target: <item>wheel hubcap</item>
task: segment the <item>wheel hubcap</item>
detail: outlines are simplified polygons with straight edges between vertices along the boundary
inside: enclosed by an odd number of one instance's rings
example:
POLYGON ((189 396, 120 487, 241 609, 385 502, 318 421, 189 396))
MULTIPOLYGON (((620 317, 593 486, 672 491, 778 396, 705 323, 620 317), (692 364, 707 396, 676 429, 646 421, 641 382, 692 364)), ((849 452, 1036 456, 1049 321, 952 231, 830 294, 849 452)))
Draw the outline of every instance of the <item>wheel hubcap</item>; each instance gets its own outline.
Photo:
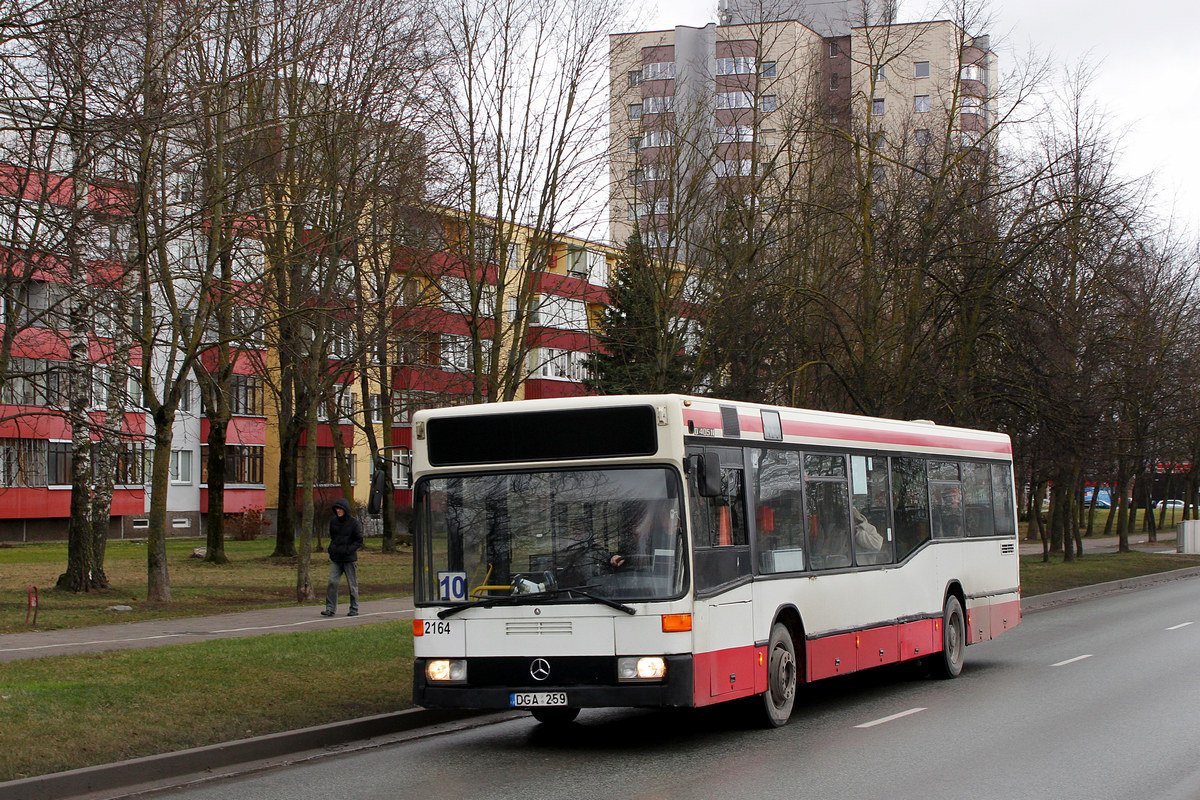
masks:
POLYGON ((771 692, 777 706, 781 706, 787 703, 794 696, 796 685, 796 669, 795 660, 791 653, 781 646, 775 649, 772 655, 771 684, 771 692))

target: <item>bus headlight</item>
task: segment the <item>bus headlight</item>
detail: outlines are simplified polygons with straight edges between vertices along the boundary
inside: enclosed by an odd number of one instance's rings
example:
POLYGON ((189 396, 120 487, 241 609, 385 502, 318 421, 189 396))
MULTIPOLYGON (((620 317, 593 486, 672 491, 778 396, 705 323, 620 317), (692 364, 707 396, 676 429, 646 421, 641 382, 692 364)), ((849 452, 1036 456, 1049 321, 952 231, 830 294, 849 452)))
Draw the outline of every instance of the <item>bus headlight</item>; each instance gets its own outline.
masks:
POLYGON ((623 657, 618 659, 618 679, 622 682, 649 681, 661 681, 665 675, 666 666, 664 658, 656 656, 652 657, 623 657))
POLYGON ((465 659, 435 659, 427 662, 425 670, 427 681, 434 683, 465 683, 467 679, 467 664, 465 659))

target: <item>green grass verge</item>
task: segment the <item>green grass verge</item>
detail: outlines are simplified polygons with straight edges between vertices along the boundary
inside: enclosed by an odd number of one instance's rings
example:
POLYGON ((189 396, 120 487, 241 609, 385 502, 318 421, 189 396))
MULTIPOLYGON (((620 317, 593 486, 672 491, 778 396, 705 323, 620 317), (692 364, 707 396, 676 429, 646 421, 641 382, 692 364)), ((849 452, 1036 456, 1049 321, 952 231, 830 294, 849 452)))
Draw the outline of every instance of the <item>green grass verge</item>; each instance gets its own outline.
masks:
MULTIPOLYGON (((226 542, 228 565, 214 565, 188 556, 205 542, 201 539, 172 539, 167 542, 168 568, 172 594, 171 603, 152 603, 145 601, 147 548, 145 541, 112 541, 106 549, 105 570, 112 588, 97 592, 75 594, 54 589, 58 576, 66 569, 66 543, 24 544, 0 548, 0 633, 30 630, 26 625, 28 586, 38 586, 40 601, 36 630, 81 627, 111 623, 205 615, 295 604, 296 559, 271 558, 274 539, 226 542), (133 611, 115 612, 108 609, 116 604, 130 606, 133 611)), ((379 539, 368 539, 366 549, 361 552, 358 572, 361 600, 368 600, 411 595, 412 580, 411 547, 392 554, 382 554, 379 539)), ((323 596, 329 561, 324 553, 312 554, 312 580, 318 596, 323 596)))
POLYGON ((1087 553, 1085 543, 1085 555, 1070 562, 1064 562, 1061 554, 1052 554, 1049 562, 1043 562, 1041 554, 1021 556, 1021 588, 1024 597, 1149 574, 1200 565, 1200 555, 1188 555, 1172 553, 1154 553, 1137 551, 1129 553, 1087 553))
POLYGON ((412 635, 410 622, 389 622, 328 631, 270 635, 84 656, 54 657, 0 664, 0 782, 15 779, 404 709, 411 706, 412 635))

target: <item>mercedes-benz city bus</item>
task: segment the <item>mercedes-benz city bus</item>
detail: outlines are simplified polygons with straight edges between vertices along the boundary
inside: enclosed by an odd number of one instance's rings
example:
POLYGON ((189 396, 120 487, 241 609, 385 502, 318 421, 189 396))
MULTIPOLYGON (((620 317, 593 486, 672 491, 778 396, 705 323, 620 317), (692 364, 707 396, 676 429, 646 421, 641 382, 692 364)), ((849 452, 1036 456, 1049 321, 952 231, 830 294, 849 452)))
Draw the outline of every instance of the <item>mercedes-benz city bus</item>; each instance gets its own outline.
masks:
POLYGON ((791 715, 798 684, 917 658, 943 677, 955 677, 962 670, 965 646, 993 638, 1021 621, 1011 443, 1005 434, 671 394, 523 401, 421 411, 414 417, 415 651, 414 703, 428 707, 485 709, 526 708, 542 722, 570 722, 583 707, 698 707, 756 695, 765 723, 782 726, 791 715))

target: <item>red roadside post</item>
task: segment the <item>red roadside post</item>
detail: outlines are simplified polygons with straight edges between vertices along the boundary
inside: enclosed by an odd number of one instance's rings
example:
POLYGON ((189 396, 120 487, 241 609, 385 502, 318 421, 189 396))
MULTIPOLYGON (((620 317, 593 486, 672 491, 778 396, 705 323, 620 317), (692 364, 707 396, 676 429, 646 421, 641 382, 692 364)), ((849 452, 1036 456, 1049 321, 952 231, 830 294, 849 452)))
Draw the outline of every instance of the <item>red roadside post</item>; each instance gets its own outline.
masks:
POLYGON ((38 606, 38 591, 36 586, 32 585, 28 587, 27 598, 27 608, 26 625, 36 625, 38 606))

